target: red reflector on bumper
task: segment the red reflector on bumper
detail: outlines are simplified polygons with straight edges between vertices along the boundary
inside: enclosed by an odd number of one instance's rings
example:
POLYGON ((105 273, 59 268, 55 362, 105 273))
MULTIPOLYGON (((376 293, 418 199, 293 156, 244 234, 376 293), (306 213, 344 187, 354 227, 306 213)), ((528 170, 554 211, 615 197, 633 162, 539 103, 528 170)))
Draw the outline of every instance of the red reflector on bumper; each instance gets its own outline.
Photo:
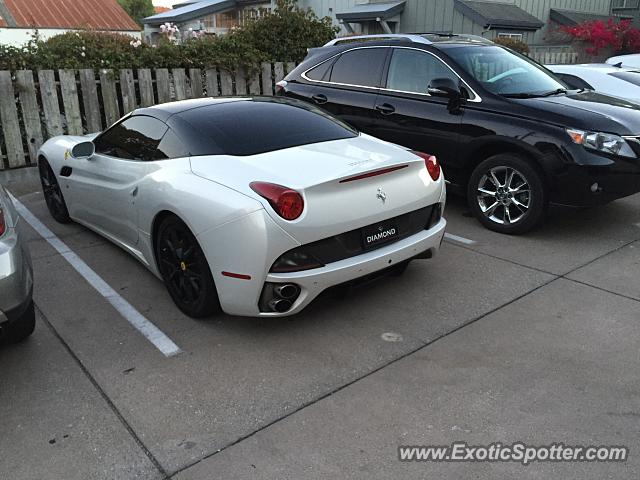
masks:
POLYGON ((221 272, 223 276, 245 280, 251 280, 251 276, 249 275, 235 273, 224 271, 221 272))

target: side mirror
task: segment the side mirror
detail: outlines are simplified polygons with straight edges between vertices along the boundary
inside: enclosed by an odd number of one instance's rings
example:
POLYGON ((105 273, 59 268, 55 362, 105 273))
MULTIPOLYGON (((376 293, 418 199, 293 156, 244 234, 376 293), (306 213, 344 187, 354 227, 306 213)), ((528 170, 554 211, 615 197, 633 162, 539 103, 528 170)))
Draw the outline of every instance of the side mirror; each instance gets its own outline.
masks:
POLYGON ((95 154, 95 144, 91 141, 86 141, 76 144, 71 150, 71 157, 78 159, 87 159, 91 157, 95 154))
POLYGON ((459 85, 450 78, 434 78, 431 82, 427 90, 430 95, 443 97, 456 98, 460 97, 461 94, 459 85))

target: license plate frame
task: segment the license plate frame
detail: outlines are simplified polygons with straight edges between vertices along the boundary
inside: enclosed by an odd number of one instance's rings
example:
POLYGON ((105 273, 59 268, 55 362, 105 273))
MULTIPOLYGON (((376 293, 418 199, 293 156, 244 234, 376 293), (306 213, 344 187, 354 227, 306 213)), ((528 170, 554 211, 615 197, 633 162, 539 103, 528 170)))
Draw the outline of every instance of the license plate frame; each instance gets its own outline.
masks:
POLYGON ((369 250, 385 244, 391 243, 399 238, 398 226, 393 222, 381 222, 377 224, 362 228, 361 233, 363 249, 365 250, 369 250))

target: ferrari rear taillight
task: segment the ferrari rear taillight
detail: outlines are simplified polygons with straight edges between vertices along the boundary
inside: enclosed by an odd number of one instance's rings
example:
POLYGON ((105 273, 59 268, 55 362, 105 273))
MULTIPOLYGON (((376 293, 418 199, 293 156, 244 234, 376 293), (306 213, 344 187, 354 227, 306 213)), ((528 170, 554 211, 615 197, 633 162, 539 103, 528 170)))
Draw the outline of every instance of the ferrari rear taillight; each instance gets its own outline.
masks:
POLYGON ((1 238, 4 234, 6 230, 6 224, 3 210, 4 209, 0 208, 0 236, 1 238))
POLYGON ((264 182, 252 182, 249 187, 262 197, 266 199, 272 207, 283 219, 291 221, 297 219, 302 213, 304 209, 304 201, 302 196, 295 190, 276 184, 264 182))
POLYGON ((429 174, 434 181, 439 179, 441 173, 441 169, 436 157, 432 155, 417 151, 411 151, 416 155, 424 159, 427 170, 429 174))

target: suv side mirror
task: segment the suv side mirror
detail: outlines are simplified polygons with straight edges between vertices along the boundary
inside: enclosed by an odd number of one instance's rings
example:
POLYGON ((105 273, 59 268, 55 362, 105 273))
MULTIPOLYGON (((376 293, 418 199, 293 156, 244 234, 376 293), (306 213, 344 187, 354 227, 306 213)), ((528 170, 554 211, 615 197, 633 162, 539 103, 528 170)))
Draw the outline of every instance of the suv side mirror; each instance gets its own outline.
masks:
POLYGON ((78 159, 87 159, 93 156, 95 152, 95 144, 91 141, 84 141, 86 142, 81 142, 72 147, 71 152, 70 151, 72 157, 78 159))
POLYGON ((430 95, 444 97, 455 98, 459 98, 461 95, 459 85, 450 78, 434 78, 431 82, 427 90, 430 95))

